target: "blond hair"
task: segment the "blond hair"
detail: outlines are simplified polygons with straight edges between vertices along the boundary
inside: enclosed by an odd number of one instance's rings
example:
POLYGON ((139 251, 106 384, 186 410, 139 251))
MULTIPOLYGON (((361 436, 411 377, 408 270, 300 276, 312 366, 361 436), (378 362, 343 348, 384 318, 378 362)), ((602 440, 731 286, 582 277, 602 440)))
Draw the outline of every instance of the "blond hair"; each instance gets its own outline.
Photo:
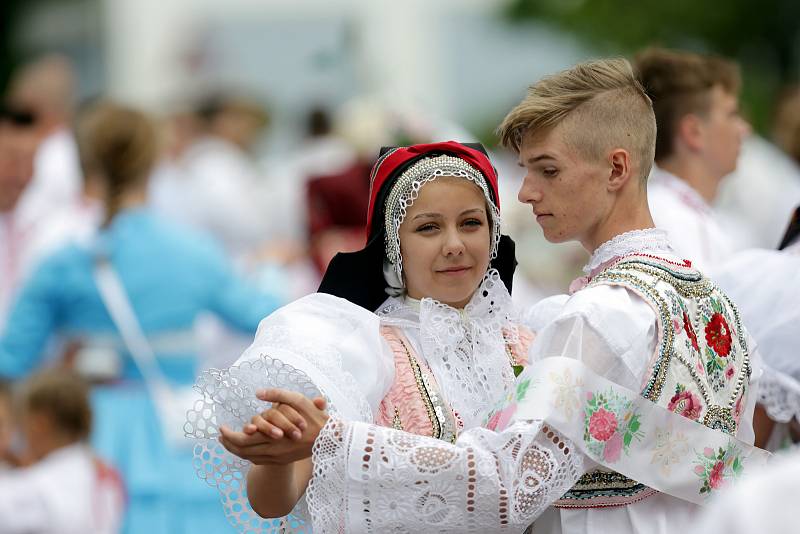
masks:
POLYGON ((98 175, 106 185, 105 202, 106 219, 103 224, 108 224, 118 212, 123 195, 130 190, 141 186, 147 181, 157 159, 159 150, 156 127, 148 116, 137 110, 111 102, 99 102, 84 110, 79 115, 75 129, 81 164, 85 175, 98 175))
POLYGON ((525 136, 548 131, 563 123, 565 130, 565 141, 576 149, 587 159, 598 159, 611 148, 623 148, 628 151, 642 180, 646 179, 653 162, 656 133, 656 125, 651 102, 634 75, 630 63, 622 57, 585 62, 556 74, 544 78, 530 87, 526 96, 504 119, 497 132, 503 145, 518 152, 525 136))
POLYGON ((47 369, 34 374, 23 382, 20 393, 20 406, 24 414, 35 413, 45 414, 50 418, 55 429, 77 441, 82 441, 88 439, 91 431, 92 423, 92 411, 90 405, 88 384, 77 374, 65 370, 47 369))
POLYGON ((660 162, 673 154, 678 123, 685 115, 692 114, 703 116, 709 112, 711 104, 711 92, 714 87, 721 87, 727 94, 738 95, 741 83, 739 68, 735 63, 715 55, 702 55, 689 52, 671 50, 660 48, 649 48, 637 54, 634 63, 637 77, 652 101, 658 126, 655 160, 660 162))

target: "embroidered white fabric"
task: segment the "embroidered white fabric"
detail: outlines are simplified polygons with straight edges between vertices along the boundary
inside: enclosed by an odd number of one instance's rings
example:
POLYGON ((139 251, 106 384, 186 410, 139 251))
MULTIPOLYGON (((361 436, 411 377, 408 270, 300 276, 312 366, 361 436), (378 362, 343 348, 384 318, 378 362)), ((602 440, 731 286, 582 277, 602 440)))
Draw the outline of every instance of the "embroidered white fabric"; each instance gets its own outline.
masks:
POLYGON ((499 434, 476 427, 461 435, 456 445, 368 424, 346 422, 331 418, 315 444, 313 455, 315 470, 307 495, 315 533, 368 532, 522 532, 555 500, 574 484, 585 470, 583 455, 574 450, 572 443, 540 421, 518 422, 499 434))
POLYGON ((402 270, 402 256, 400 251, 399 228, 406 216, 407 210, 418 197, 421 189, 425 184, 443 176, 460 177, 471 181, 481 188, 490 210, 491 230, 491 259, 496 258, 500 236, 501 220, 499 211, 492 200, 486 181, 482 174, 463 159, 453 156, 441 155, 420 160, 404 172, 394 185, 386 201, 385 227, 387 232, 386 241, 386 256, 393 266, 398 279, 403 281, 402 270))
POLYGON ((389 298, 376 312, 384 324, 401 326, 412 343, 417 342, 420 355, 431 368, 447 400, 466 428, 485 425, 489 413, 514 385, 514 377, 505 342, 518 343, 517 317, 511 299, 497 271, 493 269, 488 272, 480 286, 463 311, 429 298, 418 301, 419 309, 409 303, 409 299, 389 298))
POLYGON ((655 228, 634 230, 620 234, 600 245, 593 253, 588 263, 583 269, 584 273, 588 274, 613 258, 636 253, 650 253, 654 254, 665 253, 675 256, 675 252, 669 242, 666 231, 655 228))
POLYGON ((324 395, 328 400, 330 413, 353 420, 372 422, 374 410, 394 378, 393 355, 380 336, 378 316, 344 300, 328 295, 314 294, 299 300, 281 309, 262 321, 253 344, 233 366, 224 370, 211 369, 201 374, 195 386, 202 395, 188 415, 184 429, 186 436, 195 439, 194 460, 197 475, 220 492, 224 511, 229 519, 241 532, 278 533, 299 533, 311 531, 304 498, 287 517, 267 519, 259 517, 249 505, 246 492, 246 477, 252 464, 227 452, 217 441, 221 425, 238 430, 256 414, 268 409, 270 404, 256 399, 256 390, 268 388, 279 388, 300 392, 309 397, 324 395))

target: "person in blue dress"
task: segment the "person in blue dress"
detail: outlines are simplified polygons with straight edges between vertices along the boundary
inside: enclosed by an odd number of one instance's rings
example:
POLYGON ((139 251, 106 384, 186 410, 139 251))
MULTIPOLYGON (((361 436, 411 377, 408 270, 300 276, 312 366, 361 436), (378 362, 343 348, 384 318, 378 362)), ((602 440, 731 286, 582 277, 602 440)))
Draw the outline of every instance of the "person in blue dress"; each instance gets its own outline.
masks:
POLYGON ((92 391, 96 426, 91 440, 95 450, 122 472, 128 495, 128 506, 124 533, 165 534, 223 532, 230 529, 217 502, 217 493, 194 476, 191 447, 167 440, 162 423, 163 408, 152 400, 138 366, 127 350, 108 311, 94 278, 97 258, 107 259, 122 285, 139 324, 155 354, 158 368, 173 390, 190 386, 200 371, 193 327, 198 316, 209 312, 245 335, 253 335, 260 321, 281 303, 249 286, 233 272, 220 248, 206 237, 162 219, 146 207, 148 178, 159 153, 156 132, 150 120, 138 111, 108 102, 95 104, 80 116, 76 126, 86 189, 101 199, 105 217, 96 235, 86 242, 74 242, 46 257, 23 286, 13 306, 0 342, 0 377, 19 379, 48 363, 48 348, 58 338, 78 347, 76 362, 103 378, 92 391))

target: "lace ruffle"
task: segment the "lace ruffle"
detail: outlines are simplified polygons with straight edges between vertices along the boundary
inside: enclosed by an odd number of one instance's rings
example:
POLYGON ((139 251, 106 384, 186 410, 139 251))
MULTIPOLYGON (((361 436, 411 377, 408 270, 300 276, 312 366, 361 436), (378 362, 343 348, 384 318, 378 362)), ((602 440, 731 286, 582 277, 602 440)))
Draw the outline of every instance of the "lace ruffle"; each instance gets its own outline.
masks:
POLYGON ((548 506, 574 484, 583 471, 583 456, 575 451, 571 443, 540 422, 517 423, 499 435, 477 428, 464 433, 455 447, 434 439, 411 435, 372 425, 345 423, 331 419, 314 446, 315 473, 307 494, 316 532, 485 532, 502 530, 521 531, 531 524, 548 506))
POLYGON ((310 532, 304 498, 300 501, 291 514, 283 518, 265 519, 257 515, 249 505, 246 492, 247 474, 252 464, 229 453, 217 441, 220 425, 238 430, 256 414, 268 409, 270 404, 257 399, 255 394, 258 389, 279 388, 300 392, 309 397, 324 395, 329 401, 329 412, 336 413, 344 408, 335 404, 321 383, 335 384, 338 391, 335 397, 347 399, 351 404, 345 411, 349 417, 372 422, 372 412, 351 375, 342 369, 340 353, 331 345, 312 344, 302 339, 301 334, 282 327, 273 327, 258 333, 257 344, 247 351, 239 363, 225 370, 212 369, 200 374, 195 387, 203 395, 188 414, 184 430, 186 436, 197 440, 194 450, 194 465, 198 476, 219 491, 225 513, 229 519, 241 532, 278 533, 297 533, 310 532), (313 374, 313 381, 305 371, 313 374))
POLYGON ((669 242, 666 231, 654 228, 634 230, 618 235, 602 244, 594 251, 588 264, 582 270, 588 274, 603 264, 615 258, 635 253, 649 252, 675 254, 669 242))
POLYGON ((514 376, 505 344, 519 344, 518 323, 511 299, 496 270, 491 269, 468 305, 461 311, 429 298, 421 299, 418 311, 398 298, 390 298, 377 312, 384 324, 395 325, 419 333, 421 355, 433 372, 448 402, 461 419, 465 428, 484 425, 489 413, 514 385, 514 376))
POLYGON ((232 525, 244 533, 311 533, 305 498, 301 500, 290 515, 282 518, 265 519, 256 514, 249 505, 246 490, 246 479, 251 463, 229 453, 218 441, 220 425, 239 430, 255 414, 267 410, 270 404, 256 399, 255 392, 266 387, 277 387, 300 392, 310 397, 319 396, 320 392, 304 373, 278 360, 263 356, 256 359, 245 361, 226 370, 213 369, 205 372, 199 377, 196 386, 203 396, 188 413, 184 430, 187 437, 194 438, 197 442, 194 447, 194 465, 197 475, 219 491, 225 513, 232 525))
POLYGON ((768 367, 764 366, 762 375, 758 383, 758 401, 766 410, 770 418, 778 422, 784 423, 788 422, 793 418, 800 420, 800 383, 792 377, 768 367))

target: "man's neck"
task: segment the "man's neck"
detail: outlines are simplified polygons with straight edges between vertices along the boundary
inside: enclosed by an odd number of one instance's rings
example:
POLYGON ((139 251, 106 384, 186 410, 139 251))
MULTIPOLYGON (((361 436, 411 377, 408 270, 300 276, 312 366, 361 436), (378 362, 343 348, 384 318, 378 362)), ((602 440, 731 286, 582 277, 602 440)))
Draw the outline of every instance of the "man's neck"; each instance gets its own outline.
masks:
POLYGON ((686 183, 693 189, 709 204, 713 203, 717 195, 720 181, 712 175, 700 161, 692 158, 671 158, 657 163, 658 167, 671 174, 677 177, 686 183))
POLYGON ((655 227, 647 202, 645 195, 644 201, 636 202, 634 206, 618 206, 600 226, 596 230, 593 234, 582 241, 582 244, 589 254, 593 254, 596 249, 606 242, 621 234, 631 231, 648 229, 655 227))

